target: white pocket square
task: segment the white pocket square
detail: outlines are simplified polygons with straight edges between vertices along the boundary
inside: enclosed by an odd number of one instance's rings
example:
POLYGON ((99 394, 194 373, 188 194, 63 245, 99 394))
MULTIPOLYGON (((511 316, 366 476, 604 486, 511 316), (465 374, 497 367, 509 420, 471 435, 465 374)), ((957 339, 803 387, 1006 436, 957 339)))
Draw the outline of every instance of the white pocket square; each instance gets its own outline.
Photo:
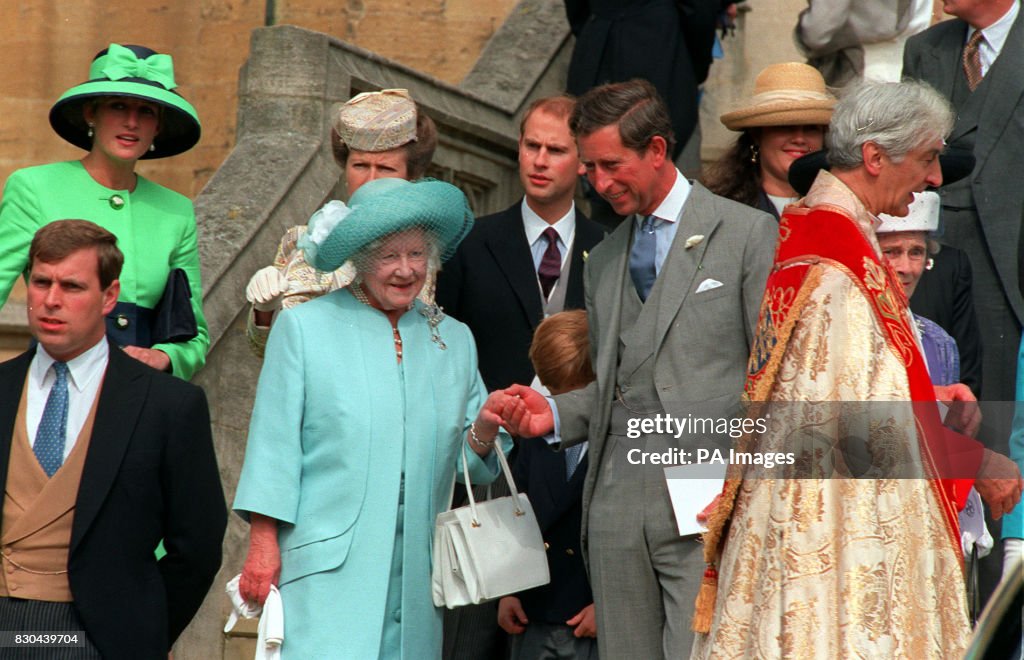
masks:
POLYGON ((708 278, 701 282, 696 291, 697 294, 704 292, 715 289, 719 287, 723 286, 723 283, 712 278, 708 278))

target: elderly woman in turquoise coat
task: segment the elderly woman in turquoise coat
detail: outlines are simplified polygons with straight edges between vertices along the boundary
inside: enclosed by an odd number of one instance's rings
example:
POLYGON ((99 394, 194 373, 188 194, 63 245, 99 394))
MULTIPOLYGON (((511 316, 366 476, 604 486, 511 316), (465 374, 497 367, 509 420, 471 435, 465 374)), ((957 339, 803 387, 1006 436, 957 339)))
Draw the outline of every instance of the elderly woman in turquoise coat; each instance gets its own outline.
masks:
POLYGON ((141 46, 112 44, 95 56, 89 70, 89 80, 66 91, 50 109, 50 124, 60 137, 88 152, 82 159, 18 169, 7 180, 0 205, 0 307, 6 300, 15 281, 26 270, 29 245, 37 229, 51 222, 64 219, 87 219, 114 233, 125 258, 118 304, 107 319, 108 335, 131 356, 151 366, 188 380, 203 365, 210 342, 203 314, 196 223, 191 200, 134 172, 138 160, 168 157, 187 151, 199 141, 201 130, 196 110, 176 90, 172 57, 141 46), (157 314, 166 292, 165 317, 157 314), (160 319, 178 322, 184 325, 158 324, 160 319))
POLYGON ((257 392, 245 460, 233 508, 251 521, 249 551, 238 587, 243 597, 261 604, 272 584, 279 585, 284 613, 283 658, 440 658, 442 621, 431 592, 431 546, 435 516, 448 507, 456 467, 466 460, 474 481, 489 482, 498 474, 492 444, 511 442, 498 425, 514 402, 500 392, 488 397, 479 375, 474 341, 467 327, 416 298, 430 270, 451 253, 473 223, 464 195, 450 184, 429 180, 380 179, 367 183, 354 193, 348 206, 334 201, 313 216, 303 244, 308 262, 329 272, 351 258, 358 274, 351 285, 283 312, 272 328, 257 392))

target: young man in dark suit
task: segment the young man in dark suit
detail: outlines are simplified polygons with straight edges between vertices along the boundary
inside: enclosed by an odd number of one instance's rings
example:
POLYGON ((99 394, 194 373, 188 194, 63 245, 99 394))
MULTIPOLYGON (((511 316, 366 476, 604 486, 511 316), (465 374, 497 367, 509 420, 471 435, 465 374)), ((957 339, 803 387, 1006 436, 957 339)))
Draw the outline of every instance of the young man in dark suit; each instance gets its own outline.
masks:
POLYGON ((527 355, 535 327, 549 314, 583 307, 583 267, 586 256, 605 235, 602 229, 576 209, 573 200, 578 176, 582 173, 575 144, 567 123, 575 103, 570 97, 558 96, 536 100, 523 116, 519 146, 520 179, 526 194, 522 200, 504 211, 479 218, 453 257, 438 275, 436 301, 446 312, 469 326, 476 339, 481 374, 489 391, 518 383, 531 383, 535 375, 527 355))
MULTIPOLYGON (((477 219, 472 230, 437 277, 436 301, 447 313, 471 327, 477 346, 480 371, 488 391, 503 388, 517 382, 532 383, 535 375, 527 353, 536 327, 547 315, 584 306, 583 271, 585 257, 604 236, 604 230, 577 210, 573 200, 578 176, 582 171, 575 143, 567 123, 575 101, 566 95, 539 99, 527 109, 520 126, 519 154, 520 180, 525 191, 524 199, 504 211, 477 219)), ((501 656, 505 644, 504 633, 496 626, 496 603, 458 609, 446 614, 444 656, 447 660, 501 656)))
POLYGON ((75 647, 59 658, 164 658, 200 606, 219 567, 227 515, 212 443, 207 403, 202 389, 134 361, 106 339, 105 317, 117 302, 122 256, 113 234, 85 220, 54 221, 37 232, 29 250, 28 323, 38 345, 0 366, 0 489, 4 494, 0 539, 0 561, 5 578, 0 584, 0 627, 13 633, 60 632, 75 638, 62 641, 75 647), (153 553, 162 538, 167 553, 159 559, 153 553))

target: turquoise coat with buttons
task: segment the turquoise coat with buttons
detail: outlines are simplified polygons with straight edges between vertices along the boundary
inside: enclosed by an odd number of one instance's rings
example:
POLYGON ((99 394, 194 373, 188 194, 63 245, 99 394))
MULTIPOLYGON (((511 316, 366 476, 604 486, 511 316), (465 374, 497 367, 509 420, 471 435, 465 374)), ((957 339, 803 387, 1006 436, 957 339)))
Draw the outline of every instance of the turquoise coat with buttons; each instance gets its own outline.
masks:
POLYGON ((17 170, 8 177, 0 204, 0 306, 5 304, 15 280, 27 270, 30 241, 38 229, 57 219, 87 219, 115 234, 125 259, 120 279, 120 301, 151 309, 157 305, 164 291, 170 271, 178 267, 185 271, 190 285, 192 307, 198 326, 198 336, 187 342, 153 345, 170 357, 173 374, 187 380, 203 366, 209 345, 207 326, 203 313, 196 223, 192 203, 188 198, 138 175, 135 191, 109 189, 96 182, 88 173, 80 161, 67 161, 17 170))
MULTIPOLYGON (((359 302, 344 288, 282 312, 272 328, 258 387, 243 467, 233 507, 244 516, 253 511, 277 519, 282 564, 280 583, 285 615, 284 658, 377 658, 424 658, 441 657, 441 613, 433 606, 430 575, 433 531, 436 514, 446 509, 466 433, 485 400, 486 391, 478 373, 475 344, 467 326, 447 316, 436 328, 442 345, 434 339, 421 301, 398 320, 404 358, 397 364, 391 324, 382 313, 359 302), (401 585, 391 584, 400 497, 403 501, 401 585), (401 648, 382 649, 382 638, 396 638, 394 626, 400 627, 401 648), (388 591, 401 590, 401 611, 388 609, 388 591)), ((498 474, 494 454, 485 461, 467 447, 466 454, 473 483, 488 483, 498 474)))

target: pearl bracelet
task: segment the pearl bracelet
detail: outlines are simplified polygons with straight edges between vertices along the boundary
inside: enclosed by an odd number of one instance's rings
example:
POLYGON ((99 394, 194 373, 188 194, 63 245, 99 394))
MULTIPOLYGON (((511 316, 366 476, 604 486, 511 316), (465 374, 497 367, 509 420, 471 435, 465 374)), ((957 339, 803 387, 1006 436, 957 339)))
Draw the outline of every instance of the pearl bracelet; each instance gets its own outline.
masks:
POLYGON ((482 442, 477 435, 475 428, 475 422, 471 424, 470 431, 470 436, 473 443, 483 449, 492 449, 497 439, 497 436, 489 442, 482 442))

